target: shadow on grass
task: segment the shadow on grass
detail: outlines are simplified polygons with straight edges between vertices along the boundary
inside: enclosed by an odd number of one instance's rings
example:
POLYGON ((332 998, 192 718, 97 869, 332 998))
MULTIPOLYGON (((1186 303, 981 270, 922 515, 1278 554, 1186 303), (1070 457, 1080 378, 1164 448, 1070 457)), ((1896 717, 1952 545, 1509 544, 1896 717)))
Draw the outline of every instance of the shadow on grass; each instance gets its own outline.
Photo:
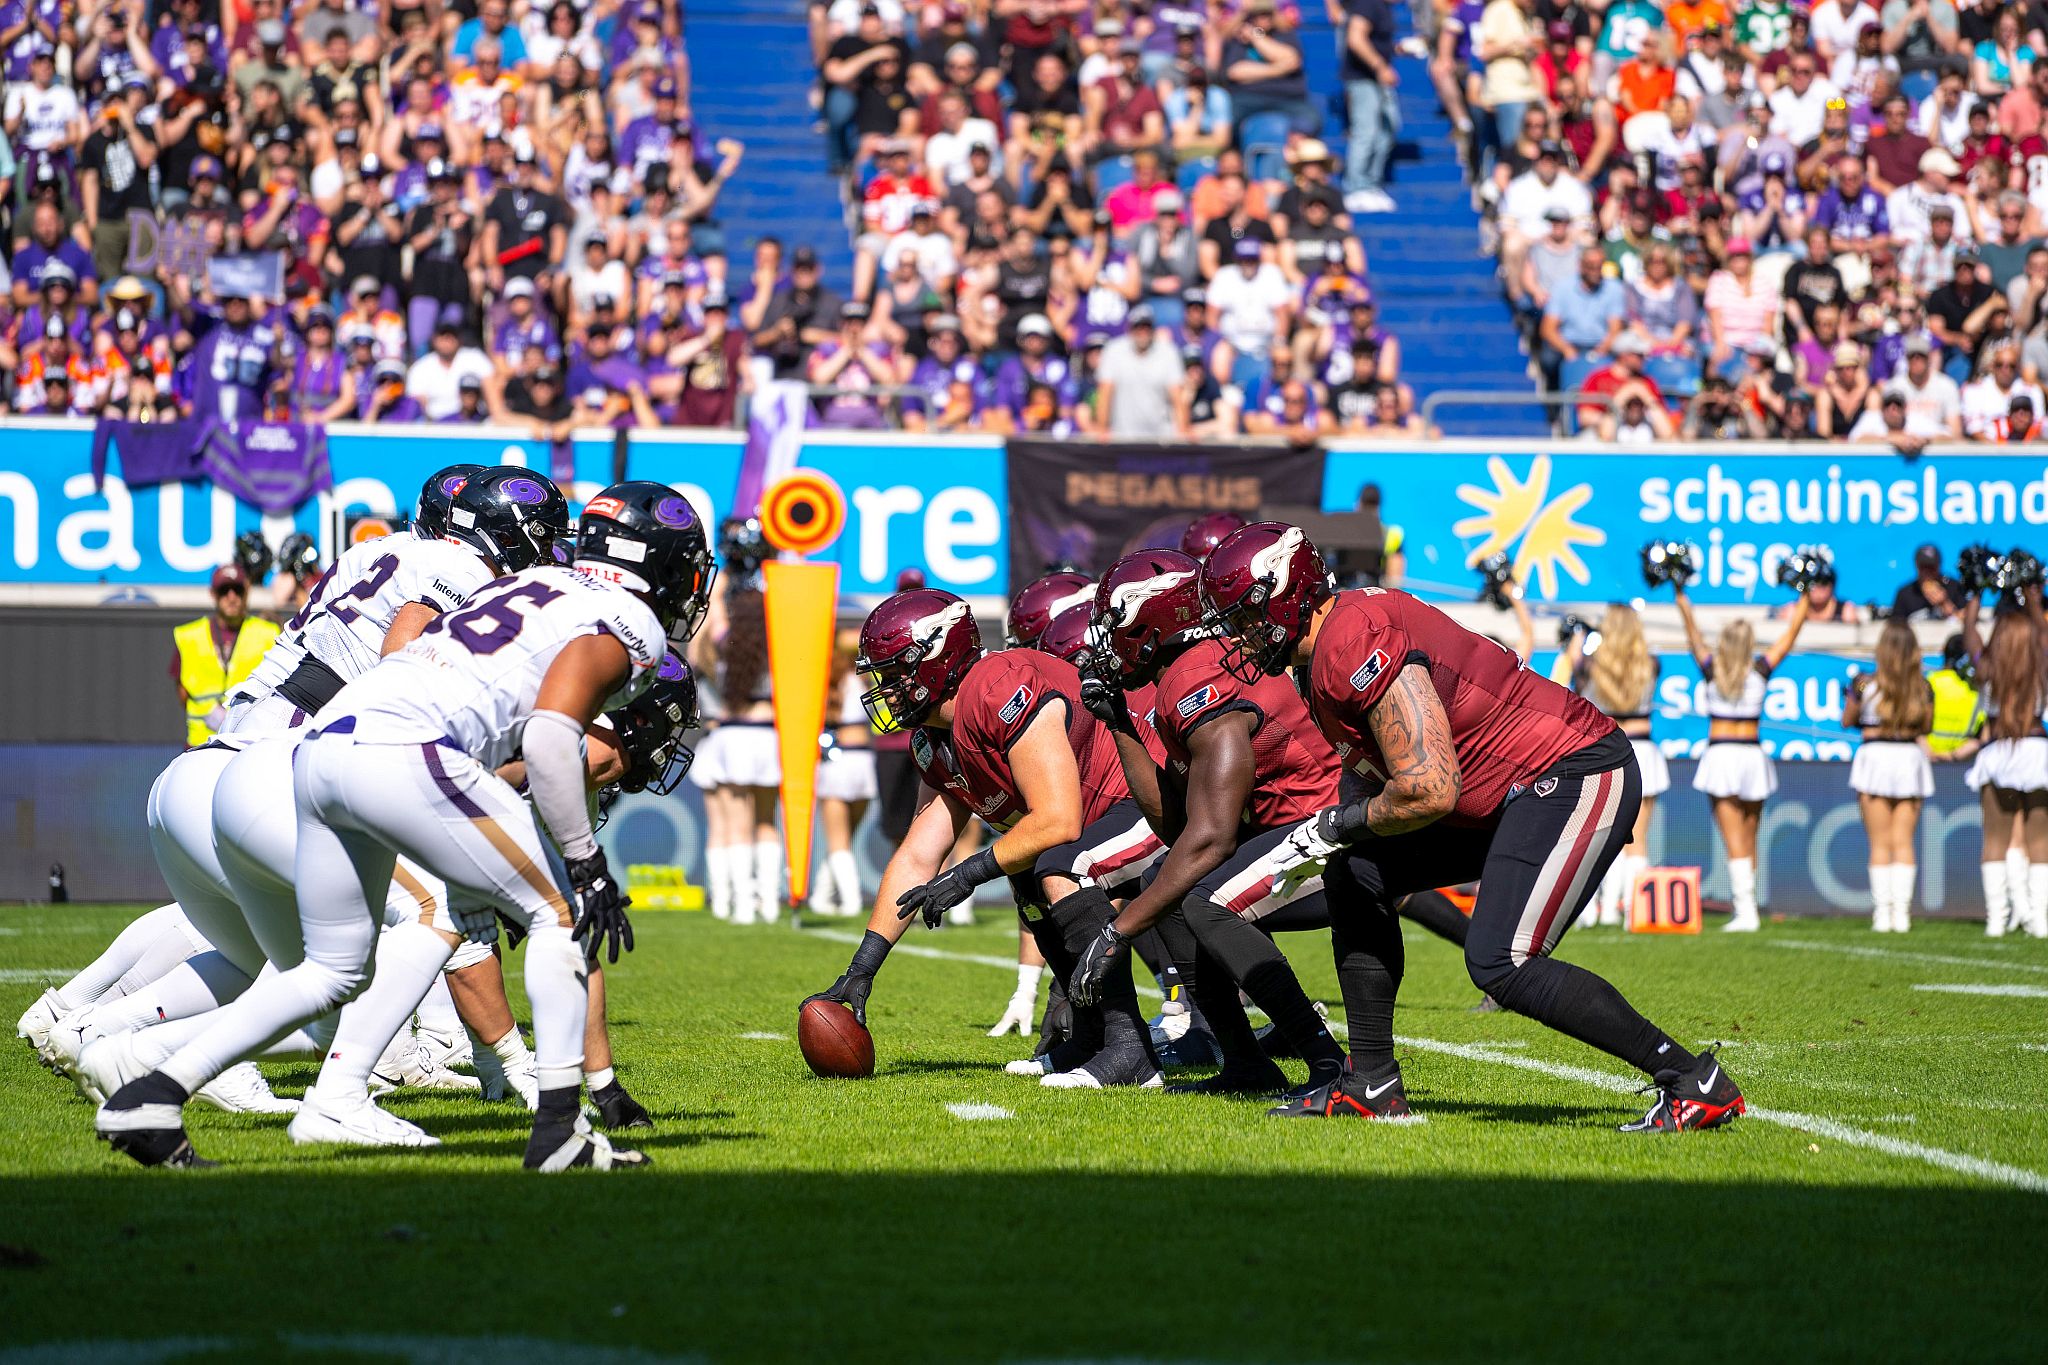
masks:
POLYGON ((90 1340, 241 1333, 253 1358, 275 1330, 451 1337, 520 1334, 742 1361, 832 1360, 1584 1360, 1668 1344, 1676 1305, 1699 1315, 1684 1338, 1753 1360, 1892 1359, 1934 1340, 1947 1360, 2048 1359, 2048 1327, 2015 1267, 2041 1240, 2048 1200, 1996 1190, 1406 1176, 1117 1176, 1050 1173, 891 1175, 671 1171, 552 1179, 519 1174, 508 1151, 503 1174, 452 1174, 425 1159, 417 1171, 306 1172, 10 1179, 4 1188, 8 1242, 42 1257, 42 1265, 0 1268, 0 1343, 76 1342, 67 1359, 93 1360, 90 1340), (503 1271, 496 1293, 444 1292, 489 1266, 503 1271), (108 1293, 111 1264, 143 1268, 108 1293))

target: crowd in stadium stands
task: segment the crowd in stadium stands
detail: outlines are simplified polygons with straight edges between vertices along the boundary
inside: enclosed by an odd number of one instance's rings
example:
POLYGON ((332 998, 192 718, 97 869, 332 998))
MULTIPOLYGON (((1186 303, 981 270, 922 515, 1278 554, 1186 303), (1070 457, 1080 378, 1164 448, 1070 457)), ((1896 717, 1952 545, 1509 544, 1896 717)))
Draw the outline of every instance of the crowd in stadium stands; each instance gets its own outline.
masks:
POLYGON ((1433 45, 1432 77, 1457 123, 1497 240, 1503 282, 1548 385, 1599 396, 1573 414, 1581 429, 1611 439, 1776 437, 1890 444, 1911 451, 1934 439, 2037 440, 2048 361, 2048 60, 2048 4, 1938 0, 1823 0, 1809 9, 1774 0, 1610 0, 1605 5, 1532 0, 1463 0, 1443 19, 1433 45))
MULTIPOLYGON (((1382 182, 1393 139, 1395 12, 1387 0, 1329 0, 1333 20, 1355 38, 1340 56, 1352 129, 1343 160, 1317 136, 1332 91, 1309 88, 1294 0, 931 0, 811 0, 829 166, 844 175, 857 244, 853 279, 844 298, 819 284, 816 262, 798 252, 790 282, 748 326, 779 377, 809 381, 825 425, 927 429, 1199 437, 1252 433, 1306 442, 1328 433, 1407 436, 1422 428, 1401 373, 1401 345, 1381 327, 1352 215, 1394 210, 1382 182)), ((757 292, 780 268, 772 253, 756 260, 757 292)))
POLYGON ((489 416, 555 436, 574 423, 726 425, 747 382, 745 337, 733 320, 714 209, 743 149, 692 121, 679 0, 455 0, 7 0, 0 8, 5 90, 0 182, 10 248, 0 312, 0 366, 14 413, 124 416, 475 421, 489 416), (220 268, 242 253, 276 254, 282 281, 220 268))

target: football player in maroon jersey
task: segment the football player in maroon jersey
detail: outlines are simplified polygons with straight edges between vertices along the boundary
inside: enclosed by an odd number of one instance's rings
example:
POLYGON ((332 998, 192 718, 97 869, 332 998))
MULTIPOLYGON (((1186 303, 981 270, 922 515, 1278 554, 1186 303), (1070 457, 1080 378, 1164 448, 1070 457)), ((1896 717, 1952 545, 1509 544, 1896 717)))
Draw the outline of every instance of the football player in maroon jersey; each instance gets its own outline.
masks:
MULTIPOLYGON (((848 1004, 862 1020, 875 973, 916 914, 933 928, 980 885, 1006 875, 1048 962, 1063 980, 1071 976, 1076 954, 1115 914, 1112 897, 1127 893, 1164 849, 1132 801, 1109 733, 1079 703, 1079 675, 1069 663, 1033 649, 985 654, 968 604, 950 593, 925 589, 896 594, 876 608, 863 627, 856 668, 873 680, 862 701, 878 731, 912 729, 912 756, 932 793, 885 870, 868 932, 845 973, 818 997, 848 1004), (943 860, 970 819, 978 815, 999 833, 992 845, 942 871, 943 860)), ((1010 1064, 1013 1074, 1037 1074, 1048 1087, 1159 1086, 1162 1081, 1125 959, 1105 983, 1095 1008, 1075 1010, 1074 1035, 1047 1057, 1010 1064)))
MULTIPOLYGON (((1659 1094, 1650 1111, 1623 1131, 1666 1132, 1723 1125, 1745 1110, 1743 1098, 1711 1052, 1696 1057, 1640 1014, 1603 978, 1549 956, 1629 837, 1641 787, 1634 751, 1611 719, 1571 692, 1532 673, 1512 653, 1403 592, 1373 589, 1333 594, 1322 558, 1298 527, 1260 522, 1227 537, 1203 567, 1204 596, 1234 643, 1225 665, 1245 680, 1300 668, 1310 712, 1343 761, 1369 782, 1365 799, 1331 807, 1293 836, 1303 852, 1325 851, 1330 911, 1348 935, 1361 924, 1392 924, 1391 901, 1412 889, 1475 878, 1480 884, 1465 951, 1470 978, 1500 1004, 1596 1047, 1650 1074, 1659 1094)), ((1331 1084, 1274 1112, 1291 1115, 1382 1115, 1406 1111, 1392 1037, 1393 1002, 1400 976, 1399 956, 1374 956, 1369 944, 1338 965, 1351 1035, 1352 1067, 1331 1084)))

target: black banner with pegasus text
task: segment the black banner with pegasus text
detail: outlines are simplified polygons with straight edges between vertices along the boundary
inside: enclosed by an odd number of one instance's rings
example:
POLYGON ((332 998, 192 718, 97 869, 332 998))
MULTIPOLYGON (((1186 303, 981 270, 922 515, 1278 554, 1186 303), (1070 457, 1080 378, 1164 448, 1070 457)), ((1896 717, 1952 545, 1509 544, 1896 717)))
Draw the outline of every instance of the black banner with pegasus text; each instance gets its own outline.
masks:
POLYGON ((1325 457, 1320 449, 1270 445, 1101 442, 1012 439, 1007 444, 1012 593, 1055 564, 1069 564, 1097 576, 1123 555, 1140 548, 1177 547, 1188 522, 1209 512, 1229 511, 1254 521, 1263 505, 1320 503, 1325 457))

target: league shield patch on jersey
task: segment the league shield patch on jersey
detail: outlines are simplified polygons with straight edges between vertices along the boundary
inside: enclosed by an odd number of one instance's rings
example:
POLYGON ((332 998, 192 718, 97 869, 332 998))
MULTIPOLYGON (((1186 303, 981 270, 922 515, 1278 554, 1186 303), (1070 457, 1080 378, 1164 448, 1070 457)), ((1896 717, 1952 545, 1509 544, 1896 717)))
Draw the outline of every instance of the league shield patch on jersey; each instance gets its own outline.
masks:
POLYGON ((1033 695, 1032 690, 1028 683, 1020 686, 999 711, 999 719, 1006 724, 1015 722, 1025 714, 1033 695))
POLYGON ((1221 694, 1214 685, 1204 685, 1181 699, 1176 705, 1176 713, 1184 719, 1192 716, 1218 700, 1221 694))
POLYGON ((1364 691, 1382 674, 1390 661, 1385 651, 1376 649, 1368 658, 1351 676, 1350 681, 1356 691, 1364 691))
POLYGON ((921 729, 912 731, 910 746, 914 764, 922 771, 928 771, 933 765, 933 747, 930 738, 921 729))

